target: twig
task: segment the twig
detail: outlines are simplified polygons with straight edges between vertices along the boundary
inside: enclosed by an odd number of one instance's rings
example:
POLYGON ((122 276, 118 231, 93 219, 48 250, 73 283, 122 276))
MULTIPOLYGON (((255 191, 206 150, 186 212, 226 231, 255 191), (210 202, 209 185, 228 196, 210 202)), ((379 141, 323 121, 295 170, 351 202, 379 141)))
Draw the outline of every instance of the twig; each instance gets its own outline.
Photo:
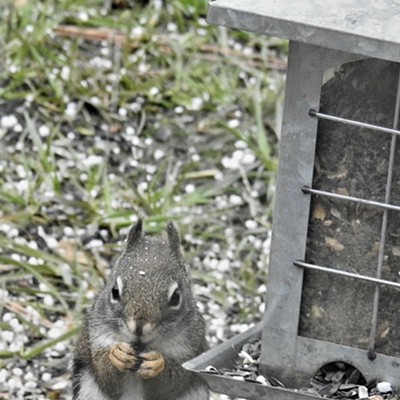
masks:
MULTIPOLYGON (((128 37, 124 34, 112 29, 83 28, 79 28, 74 26, 65 25, 61 25, 53 29, 53 32, 57 35, 62 37, 77 38, 81 38, 86 40, 99 41, 109 41, 123 45, 127 42, 128 37)), ((133 41, 131 41, 132 46, 135 47, 139 45, 133 41)))
MULTIPOLYGON (((120 45, 128 45, 130 48, 135 49, 141 47, 141 42, 130 38, 125 34, 121 33, 116 30, 112 29, 82 28, 74 26, 61 25, 53 29, 53 31, 56 35, 61 37, 76 38, 92 41, 108 41, 120 45)), ((247 59, 253 66, 267 66, 268 68, 282 71, 286 71, 286 62, 275 57, 271 57, 266 61, 258 54, 252 54, 248 55, 237 50, 226 48, 221 48, 204 44, 199 46, 199 51, 207 55, 212 60, 214 60, 213 55, 217 55, 238 57, 247 59)), ((159 50, 164 54, 170 54, 173 52, 168 43, 165 43, 165 39, 158 38, 159 50)))

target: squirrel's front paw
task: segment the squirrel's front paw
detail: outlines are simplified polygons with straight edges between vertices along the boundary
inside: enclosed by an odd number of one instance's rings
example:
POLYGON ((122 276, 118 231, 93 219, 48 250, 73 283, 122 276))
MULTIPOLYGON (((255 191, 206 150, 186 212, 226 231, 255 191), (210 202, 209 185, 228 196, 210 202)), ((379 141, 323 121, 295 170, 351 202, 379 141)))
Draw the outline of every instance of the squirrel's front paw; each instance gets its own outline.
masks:
POLYGON ((121 342, 122 343, 118 343, 112 347, 109 356, 110 361, 118 370, 122 371, 126 371, 134 369, 137 363, 138 359, 133 348, 129 344, 121 342))
POLYGON ((144 379, 154 378, 160 374, 164 370, 165 366, 165 359, 160 353, 153 351, 149 352, 140 354, 140 356, 143 360, 138 372, 139 376, 144 379))

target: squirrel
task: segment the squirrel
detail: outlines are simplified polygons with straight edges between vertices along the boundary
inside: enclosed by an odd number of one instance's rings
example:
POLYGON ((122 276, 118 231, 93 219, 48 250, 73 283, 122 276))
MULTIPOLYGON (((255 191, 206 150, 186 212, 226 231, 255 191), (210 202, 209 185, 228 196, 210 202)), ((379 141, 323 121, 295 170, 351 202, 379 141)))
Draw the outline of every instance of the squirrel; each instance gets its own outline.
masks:
POLYGON ((167 227, 167 241, 152 237, 143 232, 143 223, 141 219, 129 231, 125 248, 111 271, 104 288, 97 297, 87 313, 80 334, 77 339, 72 364, 72 380, 73 400, 209 400, 209 395, 207 385, 192 372, 185 370, 181 364, 208 349, 205 337, 205 323, 196 305, 192 292, 188 264, 183 257, 179 233, 171 221, 167 227))

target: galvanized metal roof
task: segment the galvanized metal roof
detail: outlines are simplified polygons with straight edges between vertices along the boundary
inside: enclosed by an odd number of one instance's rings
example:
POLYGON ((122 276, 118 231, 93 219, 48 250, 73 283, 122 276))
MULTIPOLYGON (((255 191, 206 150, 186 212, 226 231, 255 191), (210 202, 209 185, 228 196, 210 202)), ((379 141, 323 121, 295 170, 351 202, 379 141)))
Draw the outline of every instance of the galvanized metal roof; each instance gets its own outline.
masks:
POLYGON ((400 62, 400 0, 326 0, 322 1, 308 0, 214 0, 209 3, 208 22, 242 30, 255 32, 343 51, 362 55, 400 62))

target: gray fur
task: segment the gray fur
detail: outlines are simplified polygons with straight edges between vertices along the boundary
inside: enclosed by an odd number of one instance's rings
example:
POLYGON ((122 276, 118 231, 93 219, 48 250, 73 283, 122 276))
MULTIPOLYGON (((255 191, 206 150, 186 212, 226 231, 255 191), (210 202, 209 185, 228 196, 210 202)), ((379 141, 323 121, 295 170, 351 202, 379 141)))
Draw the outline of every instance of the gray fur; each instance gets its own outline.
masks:
MULTIPOLYGON (((167 233, 168 240, 157 239, 144 234, 141 219, 129 232, 126 247, 111 272, 107 283, 89 310, 80 335, 76 343, 72 375, 74 400, 203 400, 209 399, 207 387, 196 377, 182 368, 181 364, 206 350, 204 321, 197 309, 191 290, 191 282, 181 250, 179 234, 172 223, 168 224, 167 233), (127 343, 136 349, 137 354, 155 351, 161 354, 165 361, 165 369, 157 376, 147 379, 141 379, 136 369, 121 372, 110 361, 110 349, 119 342, 127 343), (140 336, 142 331, 136 335, 130 331, 127 320, 134 317, 136 327, 148 321, 155 328, 147 335, 140 336), (177 283, 181 300, 178 307, 168 306, 170 288, 177 283), (118 277, 122 278, 123 286, 120 300, 111 302, 112 290, 118 277)), ((119 291, 115 291, 115 295, 119 297, 119 291)))

